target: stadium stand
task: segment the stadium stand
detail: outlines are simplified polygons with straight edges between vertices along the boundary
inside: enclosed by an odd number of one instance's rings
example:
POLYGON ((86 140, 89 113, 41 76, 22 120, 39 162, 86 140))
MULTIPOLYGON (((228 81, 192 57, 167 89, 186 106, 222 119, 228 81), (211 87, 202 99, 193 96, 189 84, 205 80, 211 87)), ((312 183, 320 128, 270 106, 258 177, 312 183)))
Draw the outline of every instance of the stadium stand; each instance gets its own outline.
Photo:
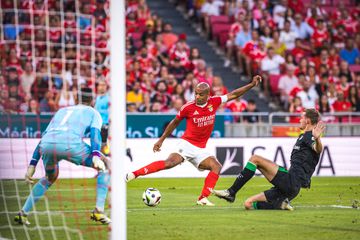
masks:
POLYGON ((34 112, 53 112, 61 107, 73 105, 77 102, 77 90, 85 85, 95 89, 95 83, 101 79, 108 79, 109 65, 107 44, 108 36, 107 30, 109 1, 76 1, 72 0, 66 1, 14 1, 2 0, 0 9, 1 29, 0 53, 1 57, 1 81, 2 101, 0 105, 1 111, 13 113, 27 113, 33 108, 38 108, 34 112))
MULTIPOLYGON (((205 81, 212 85, 214 80, 220 78, 227 89, 231 90, 244 83, 250 74, 261 73, 265 79, 261 92, 250 92, 244 99, 254 99, 260 111, 269 111, 268 104, 276 109, 287 111, 296 96, 300 96, 302 106, 309 92, 303 88, 310 81, 309 91, 315 94, 309 105, 319 107, 321 96, 327 95, 330 106, 327 111, 359 111, 360 64, 359 49, 360 43, 359 4, 354 1, 217 1, 181 0, 173 1, 189 23, 194 25, 200 33, 196 36, 188 29, 190 25, 175 23, 179 20, 171 10, 167 15, 159 7, 158 1, 128 0, 126 8, 126 70, 127 102, 131 111, 144 112, 158 111, 163 112, 173 111, 176 98, 184 102, 192 99, 194 83, 205 81), (292 89, 284 90, 281 79, 286 76, 288 66, 295 66, 292 89), (250 27, 244 36, 244 25, 248 23, 250 27), (214 54, 221 50, 228 54, 221 56, 214 54), (355 86, 352 95, 347 94, 351 86, 355 86), (226 70, 230 63, 235 72, 226 70), (224 66, 220 66, 222 57, 226 59, 224 66), (341 91, 345 97, 338 100, 341 91), (298 76, 304 73, 305 79, 298 76)), ((61 107, 75 104, 77 100, 77 89, 84 85, 91 86, 95 91, 97 82, 104 80, 108 81, 109 61, 107 44, 108 10, 109 1, 63 1, 63 5, 56 1, 13 1, 1 0, 1 71, 0 80, 2 96, 0 106, 1 111, 12 113, 39 112, 53 112, 61 107)), ((244 111, 247 107, 237 108, 224 107, 228 110, 244 111)), ((213 85, 213 94, 221 94, 217 87, 213 85)))
POLYGON ((312 105, 319 107, 320 98, 324 93, 328 96, 331 107, 343 91, 345 98, 340 101, 346 105, 350 101, 352 108, 342 109, 341 107, 329 108, 331 112, 348 111, 358 111, 359 100, 359 69, 360 57, 359 53, 360 39, 360 5, 358 1, 307 1, 303 0, 263 1, 220 1, 216 0, 200 1, 189 1, 179 0, 174 2, 187 19, 196 25, 199 32, 203 32, 206 39, 214 41, 217 49, 222 49, 226 54, 224 66, 228 67, 231 63, 234 69, 245 75, 256 73, 262 74, 266 80, 263 89, 264 95, 278 104, 283 110, 288 111, 290 104, 298 94, 303 95, 304 82, 299 81, 298 74, 305 74, 305 82, 310 81, 309 91, 317 90, 312 105), (296 84, 287 92, 282 92, 279 79, 286 74, 286 67, 290 64, 295 66, 294 75, 296 84), (355 86, 354 94, 351 101, 347 94, 350 86, 355 86), (275 56, 269 56, 269 47, 275 50, 275 56), (325 73, 326 77, 323 84, 318 81, 325 73), (253 29, 259 34, 260 38, 255 38, 253 29), (335 88, 335 93, 331 91, 327 88, 335 88), (246 30, 246 24, 250 24, 250 28, 246 30), (274 72, 275 68, 279 68, 279 72, 274 72), (339 81, 345 74, 344 81, 339 81), (261 46, 266 45, 266 50, 261 46))

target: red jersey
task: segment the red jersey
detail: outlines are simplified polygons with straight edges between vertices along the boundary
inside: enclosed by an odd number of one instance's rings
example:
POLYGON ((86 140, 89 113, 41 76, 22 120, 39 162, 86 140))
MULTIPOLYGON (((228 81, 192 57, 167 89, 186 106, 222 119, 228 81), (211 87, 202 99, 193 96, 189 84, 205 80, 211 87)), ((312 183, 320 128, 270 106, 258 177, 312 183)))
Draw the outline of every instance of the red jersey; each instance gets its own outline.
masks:
POLYGON ((315 30, 311 38, 314 40, 315 47, 319 47, 323 46, 323 42, 327 40, 329 40, 329 34, 326 29, 321 30, 319 29, 315 29, 315 30))
POLYGON ((240 23, 236 22, 232 24, 229 31, 229 36, 231 37, 235 37, 240 30, 241 30, 242 26, 240 23))
POLYGON ((229 102, 226 107, 232 111, 233 112, 242 112, 246 109, 247 105, 247 101, 246 101, 242 99, 239 100, 241 101, 238 101, 234 100, 229 102))
POLYGON ((184 134, 181 138, 200 148, 205 148, 207 142, 211 135, 212 131, 214 127, 216 111, 222 102, 222 100, 220 96, 209 97, 208 101, 204 107, 197 106, 194 100, 187 103, 181 108, 176 117, 180 120, 186 118, 186 129, 184 134))
POLYGON ((341 101, 336 100, 333 104, 334 105, 332 105, 335 111, 338 112, 347 112, 351 111, 351 103, 348 101, 347 100, 341 101))
MULTIPOLYGON (((302 117, 294 116, 290 116, 289 123, 299 123, 301 118, 302 117)), ((297 106, 294 110, 293 114, 294 113, 302 113, 304 110, 305 109, 301 106, 297 106)))

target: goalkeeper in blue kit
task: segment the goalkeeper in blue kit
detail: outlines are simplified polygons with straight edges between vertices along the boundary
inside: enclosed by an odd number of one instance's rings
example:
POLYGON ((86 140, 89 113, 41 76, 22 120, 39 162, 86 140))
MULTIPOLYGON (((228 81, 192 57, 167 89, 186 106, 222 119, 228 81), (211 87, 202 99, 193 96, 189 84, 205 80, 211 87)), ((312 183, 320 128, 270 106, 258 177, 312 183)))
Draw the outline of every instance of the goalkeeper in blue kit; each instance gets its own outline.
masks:
POLYGON ((42 157, 46 175, 37 182, 33 187, 31 192, 21 210, 15 217, 15 222, 26 225, 30 224, 27 217, 33 206, 46 192, 56 180, 59 174, 59 161, 66 160, 75 164, 93 168, 99 171, 97 178, 96 197, 96 206, 91 215, 92 220, 106 224, 112 223, 111 221, 104 213, 104 207, 110 181, 108 169, 109 161, 100 151, 102 141, 100 132, 102 124, 102 120, 99 113, 95 109, 91 107, 93 100, 91 88, 81 88, 81 104, 60 109, 53 117, 34 152, 25 176, 25 181, 29 183, 34 183, 33 176, 40 157, 42 157), (91 146, 84 142, 82 139, 90 134, 91 146))

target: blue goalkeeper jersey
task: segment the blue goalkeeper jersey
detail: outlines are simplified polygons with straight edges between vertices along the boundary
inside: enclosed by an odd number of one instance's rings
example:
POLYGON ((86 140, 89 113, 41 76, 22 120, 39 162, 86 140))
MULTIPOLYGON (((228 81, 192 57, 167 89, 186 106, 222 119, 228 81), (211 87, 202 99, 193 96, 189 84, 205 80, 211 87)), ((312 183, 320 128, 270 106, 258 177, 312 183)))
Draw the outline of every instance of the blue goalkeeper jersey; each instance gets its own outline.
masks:
POLYGON ((110 99, 109 98, 109 94, 104 94, 106 95, 98 96, 97 96, 94 108, 99 112, 102 118, 103 122, 103 124, 109 124, 109 103, 110 99))
POLYGON ((89 135, 91 129, 96 129, 101 131, 102 121, 100 114, 92 107, 79 104, 75 106, 67 107, 60 109, 54 116, 44 133, 41 140, 42 143, 61 143, 74 144, 81 143, 83 138, 89 135))

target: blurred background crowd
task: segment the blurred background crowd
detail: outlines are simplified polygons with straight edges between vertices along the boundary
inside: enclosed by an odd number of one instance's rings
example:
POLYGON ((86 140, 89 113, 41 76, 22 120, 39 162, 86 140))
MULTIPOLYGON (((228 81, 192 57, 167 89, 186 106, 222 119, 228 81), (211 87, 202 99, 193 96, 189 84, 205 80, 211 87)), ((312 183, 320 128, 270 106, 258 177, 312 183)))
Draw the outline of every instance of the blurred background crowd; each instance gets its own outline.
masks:
MULTIPOLYGON (((258 97, 266 99, 282 111, 297 113, 302 112, 303 108, 317 108, 321 112, 360 112, 360 1, 316 0, 282 0, 278 1, 264 0, 173 0, 174 5, 196 29, 206 42, 210 42, 224 53, 224 68, 240 73, 245 80, 255 74, 260 74, 265 78, 258 97)), ((107 94, 109 82, 109 53, 108 49, 109 1, 99 0, 27 1, 1 0, 1 14, 0 75, 1 95, 0 110, 8 112, 52 112, 62 107, 77 104, 77 89, 83 85, 91 86, 99 99, 107 94)), ((173 32, 173 26, 150 9, 145 0, 127 0, 126 5, 126 99, 128 112, 161 112, 176 113, 184 103, 194 98, 194 86, 200 82, 210 83, 212 96, 226 94, 229 90, 224 84, 221 76, 215 75, 197 48, 188 45, 186 34, 173 32)), ((219 111, 232 112, 257 112, 256 101, 239 99, 222 107, 219 111)), ((257 121, 255 117, 246 121, 257 121)), ((290 122, 299 120, 291 117, 290 122)))

